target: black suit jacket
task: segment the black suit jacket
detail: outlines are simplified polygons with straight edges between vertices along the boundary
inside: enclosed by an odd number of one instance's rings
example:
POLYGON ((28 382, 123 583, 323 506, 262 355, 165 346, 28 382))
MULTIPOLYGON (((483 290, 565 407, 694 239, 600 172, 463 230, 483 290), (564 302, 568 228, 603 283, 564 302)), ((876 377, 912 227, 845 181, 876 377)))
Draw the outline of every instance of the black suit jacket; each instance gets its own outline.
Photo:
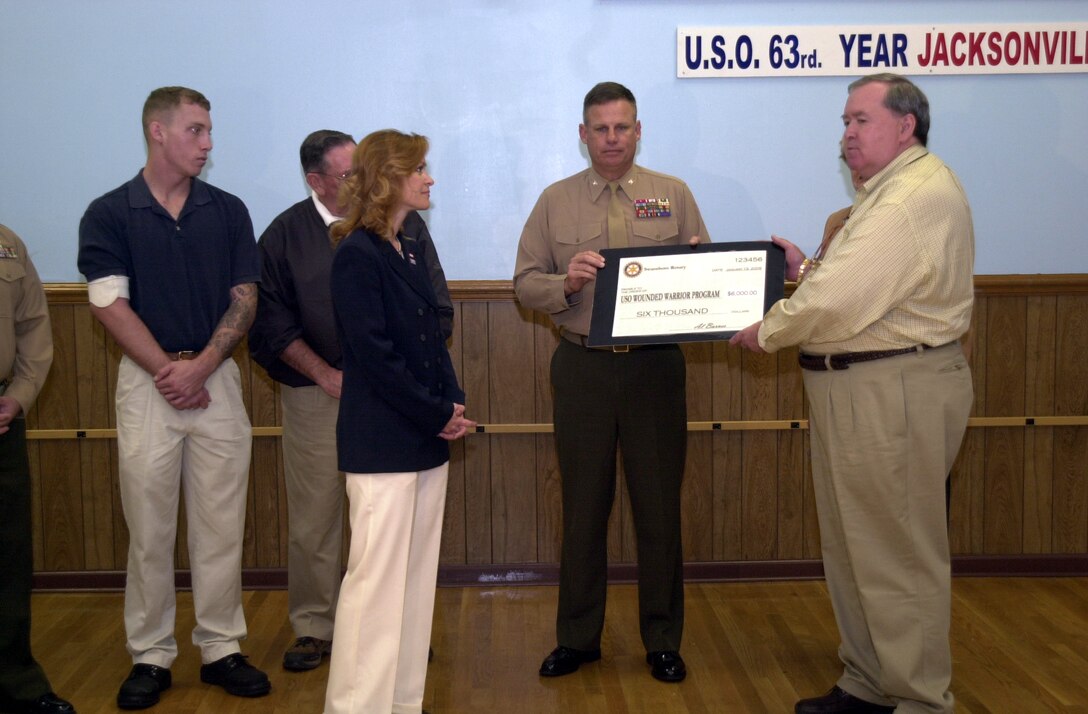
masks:
POLYGON ((465 402, 446 347, 441 327, 439 306, 426 270, 426 244, 401 238, 405 256, 399 255, 389 242, 361 228, 348 235, 336 249, 331 272, 331 291, 344 373, 337 432, 339 467, 344 472, 365 473, 416 471, 437 467, 449 459, 448 443, 437 435, 453 415, 454 403, 465 402))

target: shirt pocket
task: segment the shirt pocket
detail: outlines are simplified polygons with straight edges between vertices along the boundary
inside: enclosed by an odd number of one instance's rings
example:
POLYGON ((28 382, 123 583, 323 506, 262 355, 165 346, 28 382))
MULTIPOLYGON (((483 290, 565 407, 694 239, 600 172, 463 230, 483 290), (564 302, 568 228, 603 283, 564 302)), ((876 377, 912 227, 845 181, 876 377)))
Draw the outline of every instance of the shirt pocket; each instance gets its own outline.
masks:
POLYGON ((674 218, 634 219, 632 228, 636 243, 662 243, 666 242, 677 243, 679 234, 679 226, 674 218))
POLYGON ((583 223, 556 228, 556 242, 568 246, 581 246, 601 237, 603 233, 603 227, 601 222, 585 222, 583 223))
POLYGON ((0 259, 0 316, 11 318, 14 314, 16 304, 20 301, 22 286, 21 282, 27 275, 25 266, 13 259, 0 259))
POLYGON ((608 246, 601 222, 586 222, 556 228, 553 252, 556 268, 560 272, 566 272, 570 262, 574 256, 583 251, 597 251, 608 246))

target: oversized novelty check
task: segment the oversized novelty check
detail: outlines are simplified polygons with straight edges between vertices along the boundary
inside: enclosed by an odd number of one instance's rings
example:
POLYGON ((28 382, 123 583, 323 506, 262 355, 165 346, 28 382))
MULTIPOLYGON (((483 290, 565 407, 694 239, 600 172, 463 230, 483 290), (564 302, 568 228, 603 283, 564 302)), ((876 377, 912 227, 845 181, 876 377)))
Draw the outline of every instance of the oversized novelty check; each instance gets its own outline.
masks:
POLYGON ((771 305, 783 296, 785 263, 783 250, 769 242, 761 241, 615 249, 601 250, 607 265, 597 273, 592 321, 588 342, 589 346, 609 346, 723 340, 762 318, 771 305))

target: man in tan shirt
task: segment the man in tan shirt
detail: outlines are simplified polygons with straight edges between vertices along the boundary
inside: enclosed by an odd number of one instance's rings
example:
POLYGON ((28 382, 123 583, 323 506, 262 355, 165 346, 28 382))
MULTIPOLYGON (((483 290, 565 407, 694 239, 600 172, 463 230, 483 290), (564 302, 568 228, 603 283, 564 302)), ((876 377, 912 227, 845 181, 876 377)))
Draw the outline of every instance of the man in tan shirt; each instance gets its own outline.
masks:
POLYGON ((592 167, 545 188, 527 221, 520 240, 513 283, 520 303, 549 315, 563 336, 551 362, 556 446, 562 479, 563 529, 556 648, 542 663, 540 676, 562 676, 600 658, 607 578, 607 524, 615 493, 617 444, 622 455, 638 543, 640 630, 652 676, 666 682, 682 681, 687 671, 679 653, 683 624, 683 586, 680 523, 680 495, 686 440, 685 362, 677 345, 632 346, 628 351, 587 347, 596 271, 605 265, 599 250, 609 247, 690 244, 709 238, 691 191, 681 180, 634 165, 634 157, 641 131, 634 95, 624 86, 606 81, 592 88, 584 100, 580 138, 587 147, 592 167))
POLYGON ((950 567, 944 484, 959 448, 973 400, 971 376, 957 339, 968 330, 973 302, 974 240, 971 213, 964 192, 952 170, 926 149, 930 111, 924 94, 904 77, 881 73, 852 82, 844 113, 842 145, 847 163, 861 181, 848 219, 819 261, 807 260, 794 245, 786 246, 788 277, 801 273, 795 294, 773 305, 762 321, 738 333, 731 342, 760 353, 798 344, 810 414, 813 477, 826 579, 841 637, 842 677, 825 696, 798 701, 796 713, 847 712, 951 712, 950 567))
POLYGON ((31 654, 30 636, 32 557, 31 480, 26 444, 25 417, 46 379, 53 358, 53 347, 47 303, 40 279, 21 239, 7 227, 0 225, 0 711, 19 711, 61 714, 74 713, 73 706, 53 693, 46 675, 31 654))

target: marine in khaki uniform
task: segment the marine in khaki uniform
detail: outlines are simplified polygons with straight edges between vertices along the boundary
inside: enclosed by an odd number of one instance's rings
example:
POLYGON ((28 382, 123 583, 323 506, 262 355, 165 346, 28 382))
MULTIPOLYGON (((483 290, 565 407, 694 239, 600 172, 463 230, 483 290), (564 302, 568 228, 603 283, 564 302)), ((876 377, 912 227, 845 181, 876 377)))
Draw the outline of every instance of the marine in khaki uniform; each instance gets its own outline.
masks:
POLYGON ((40 279, 21 239, 6 226, 0 225, 0 711, 11 711, 62 714, 75 712, 74 707, 54 693, 44 672, 32 656, 30 644, 30 610, 32 565, 31 482, 26 446, 25 417, 44 383, 52 362, 53 348, 47 303, 40 279))
POLYGON ((637 537, 640 632, 652 676, 665 682, 681 682, 687 673, 680 651, 684 617, 680 500, 686 443, 685 360, 676 344, 635 346, 619 351, 587 347, 596 271, 604 265, 601 248, 682 245, 708 240, 707 231, 690 190, 681 180, 635 165, 634 158, 641 131, 634 95, 623 85, 605 81, 591 89, 584 101, 580 136, 590 155, 591 167, 546 188, 529 216, 520 239, 513 282, 520 303, 549 315, 563 337, 551 360, 557 456, 562 477, 563 528, 556 645, 540 667, 540 676, 562 676, 600 658, 607 580, 607 525, 615 494, 617 448, 621 452, 637 537))

